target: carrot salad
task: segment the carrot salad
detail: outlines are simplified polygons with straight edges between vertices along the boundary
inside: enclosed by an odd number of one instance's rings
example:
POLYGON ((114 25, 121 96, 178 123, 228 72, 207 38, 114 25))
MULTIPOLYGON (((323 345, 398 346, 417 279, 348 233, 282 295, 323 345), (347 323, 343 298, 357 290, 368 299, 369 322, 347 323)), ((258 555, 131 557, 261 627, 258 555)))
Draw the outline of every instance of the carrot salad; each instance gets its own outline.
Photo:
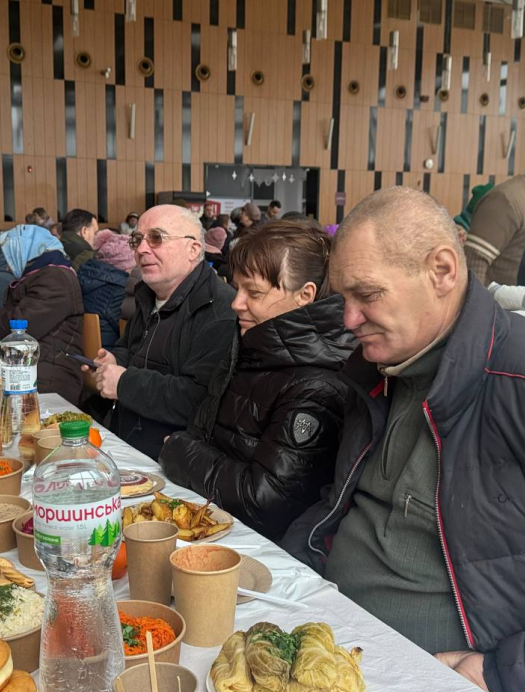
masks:
POLYGON ((4 460, 0 461, 0 476, 6 475, 12 473, 12 468, 8 462, 4 460))
POLYGON ((152 636, 154 650, 160 649, 174 641, 176 637, 174 630, 165 620, 148 617, 140 617, 132 618, 119 610, 120 623, 121 623, 124 645, 124 652, 126 656, 130 656, 147 653, 146 632, 149 630, 152 636))

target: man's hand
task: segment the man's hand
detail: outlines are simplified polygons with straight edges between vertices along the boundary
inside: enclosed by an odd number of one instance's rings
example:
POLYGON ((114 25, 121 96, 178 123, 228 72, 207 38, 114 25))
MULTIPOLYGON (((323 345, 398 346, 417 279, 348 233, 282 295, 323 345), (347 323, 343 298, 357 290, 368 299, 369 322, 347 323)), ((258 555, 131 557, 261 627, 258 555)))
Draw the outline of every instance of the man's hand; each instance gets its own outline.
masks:
POLYGON ((436 653, 436 658, 445 665, 451 668, 485 692, 489 692, 483 676, 483 666, 484 656, 483 654, 470 651, 458 651, 454 652, 436 653))
POLYGON ((97 364, 104 365, 116 365, 116 360, 114 355, 110 352, 104 349, 100 349, 97 354, 97 356, 94 360, 97 364))
POLYGON ((126 370, 126 368, 110 363, 101 365, 92 375, 95 380, 96 386, 102 397, 114 400, 118 400, 117 393, 118 383, 122 375, 126 370))

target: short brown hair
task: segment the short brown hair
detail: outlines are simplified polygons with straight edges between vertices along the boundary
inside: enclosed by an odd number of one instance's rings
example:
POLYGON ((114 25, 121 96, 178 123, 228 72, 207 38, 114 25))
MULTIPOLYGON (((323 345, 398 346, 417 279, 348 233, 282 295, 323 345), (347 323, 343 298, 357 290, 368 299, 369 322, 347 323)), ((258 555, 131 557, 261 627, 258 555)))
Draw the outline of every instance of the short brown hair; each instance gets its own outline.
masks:
POLYGON ((258 273, 274 287, 279 289, 298 290, 308 282, 313 282, 317 288, 315 300, 321 300, 331 294, 328 275, 328 266, 331 244, 331 237, 321 229, 318 223, 313 221, 277 221, 268 223, 251 232, 241 236, 230 252, 229 262, 232 275, 235 271, 247 277, 258 273))

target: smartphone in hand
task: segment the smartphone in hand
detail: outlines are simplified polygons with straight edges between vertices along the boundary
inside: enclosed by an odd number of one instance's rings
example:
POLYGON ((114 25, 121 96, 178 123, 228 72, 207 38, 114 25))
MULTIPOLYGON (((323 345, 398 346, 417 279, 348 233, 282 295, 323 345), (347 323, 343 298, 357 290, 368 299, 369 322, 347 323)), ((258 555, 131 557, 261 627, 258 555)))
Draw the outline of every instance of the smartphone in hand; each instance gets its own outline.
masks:
POLYGON ((64 353, 65 356, 72 359, 77 361, 81 365, 87 365, 90 369, 95 370, 99 367, 99 364, 94 362, 94 361, 78 354, 74 354, 64 353))

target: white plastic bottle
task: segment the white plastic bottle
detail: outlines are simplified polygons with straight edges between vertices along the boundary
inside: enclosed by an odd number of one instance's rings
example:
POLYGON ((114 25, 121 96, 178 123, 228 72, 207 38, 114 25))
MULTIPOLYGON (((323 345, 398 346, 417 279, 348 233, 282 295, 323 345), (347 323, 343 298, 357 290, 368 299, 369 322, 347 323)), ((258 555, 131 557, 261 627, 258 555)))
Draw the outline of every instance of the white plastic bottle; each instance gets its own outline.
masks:
POLYGON ((26 320, 10 320, 11 334, 0 341, 0 363, 3 392, 0 415, 0 426, 1 442, 4 447, 10 447, 13 443, 16 433, 31 433, 40 429, 40 414, 37 390, 37 367, 40 351, 38 340, 26 333, 28 324, 26 320))
POLYGON ((35 470, 33 490, 35 551, 46 569, 48 584, 43 624, 40 660, 40 691, 46 692, 111 692, 113 680, 124 670, 124 655, 121 628, 111 580, 112 565, 121 542, 121 518, 120 475, 112 459, 88 442, 89 422, 75 421, 60 424, 62 443, 35 470))

